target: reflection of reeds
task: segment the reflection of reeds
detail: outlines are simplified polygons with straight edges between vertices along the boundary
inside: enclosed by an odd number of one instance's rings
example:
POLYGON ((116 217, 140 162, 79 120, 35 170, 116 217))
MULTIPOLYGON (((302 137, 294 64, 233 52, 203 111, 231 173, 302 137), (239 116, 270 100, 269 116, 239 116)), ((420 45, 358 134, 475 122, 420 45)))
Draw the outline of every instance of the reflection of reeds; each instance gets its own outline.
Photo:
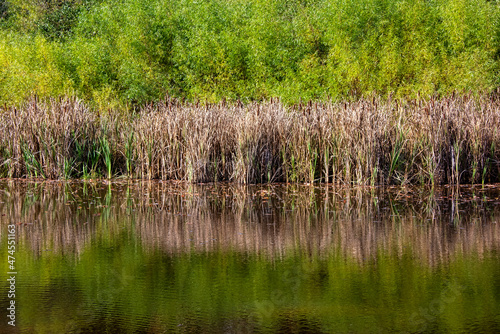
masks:
POLYGON ((135 178, 181 180, 203 182, 227 180, 242 183, 259 183, 273 181, 360 184, 397 184, 420 183, 425 184, 491 182, 500 181, 500 102, 495 98, 450 97, 423 101, 398 101, 362 100, 350 103, 331 103, 299 105, 287 108, 277 101, 242 106, 183 104, 170 99, 143 108, 134 116, 97 115, 76 100, 54 101, 50 104, 42 104, 34 100, 18 109, 13 108, 0 112, 0 173, 5 176, 58 178, 126 175, 135 178))
POLYGON ((224 185, 211 185, 199 186, 156 182, 95 184, 88 183, 24 183, 12 182, 3 183, 0 208, 7 216, 9 222, 19 224, 19 234, 23 241, 36 252, 47 250, 80 253, 92 239, 110 239, 122 233, 133 233, 147 249, 160 249, 169 253, 227 250, 262 253, 278 257, 290 252, 302 252, 306 254, 340 254, 362 262, 375 260, 378 253, 402 254, 408 249, 424 262, 438 263, 458 254, 475 252, 479 254, 497 248, 500 243, 500 231, 497 223, 500 213, 493 201, 498 201, 498 192, 482 193, 489 196, 479 200, 468 190, 463 190, 458 196, 447 189, 437 189, 435 194, 423 189, 419 195, 410 196, 408 190, 355 189, 297 186, 244 187, 224 185))

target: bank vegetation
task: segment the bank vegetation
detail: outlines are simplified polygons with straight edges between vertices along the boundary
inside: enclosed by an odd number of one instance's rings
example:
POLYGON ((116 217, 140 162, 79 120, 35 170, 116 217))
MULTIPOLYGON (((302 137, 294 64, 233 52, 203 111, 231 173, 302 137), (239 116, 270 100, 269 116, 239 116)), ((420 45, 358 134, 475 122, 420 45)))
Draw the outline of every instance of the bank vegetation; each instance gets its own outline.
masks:
POLYGON ((223 100, 261 101, 278 97, 288 105, 301 101, 352 100, 375 95, 416 98, 418 94, 428 98, 435 95, 445 96, 453 92, 492 92, 499 86, 500 24, 500 8, 497 1, 475 0, 423 0, 411 1, 389 0, 251 0, 0 0, 0 104, 15 105, 23 103, 34 94, 43 97, 75 96, 102 110, 109 108, 129 109, 162 99, 166 94, 191 101, 201 100, 213 103, 223 100))
POLYGON ((40 102, 35 98, 19 107, 8 107, 0 111, 0 176, 14 178, 26 177, 56 179, 83 178, 110 178, 117 177, 205 182, 228 181, 239 183, 290 182, 376 185, 387 184, 428 184, 491 183, 500 181, 500 99, 495 95, 479 97, 455 96, 438 99, 362 99, 352 102, 299 103, 288 107, 276 99, 261 103, 208 104, 182 102, 172 98, 146 105, 134 113, 122 113, 111 110, 102 114, 75 98, 40 102))

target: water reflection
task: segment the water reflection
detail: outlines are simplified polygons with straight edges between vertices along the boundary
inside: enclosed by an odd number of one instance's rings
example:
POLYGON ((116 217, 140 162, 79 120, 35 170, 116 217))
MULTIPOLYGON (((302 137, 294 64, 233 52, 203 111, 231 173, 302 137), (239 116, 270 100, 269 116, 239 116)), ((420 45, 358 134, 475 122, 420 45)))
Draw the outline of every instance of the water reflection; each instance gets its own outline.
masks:
MULTIPOLYGON (((171 332, 194 333, 228 333, 281 332, 285 333, 462 332, 497 332, 500 328, 500 272, 499 249, 500 187, 420 188, 348 188, 292 185, 238 186, 227 184, 198 185, 154 182, 35 182, 0 181, 0 207, 2 225, 16 224, 19 249, 16 254, 19 271, 18 294, 20 333, 158 333, 171 332)), ((6 228, 1 228, 0 258, 6 258, 6 228)), ((6 263, 0 262, 0 275, 7 273, 6 263)), ((1 294, 1 310, 9 301, 1 294)), ((0 323, 0 330, 11 330, 0 323)))
POLYGON ((0 208, 10 221, 19 225, 21 239, 37 254, 47 251, 80 254, 95 237, 112 238, 125 230, 136 235, 147 249, 158 249, 170 253, 227 250, 282 256, 288 252, 297 252, 307 254, 339 254, 356 259, 360 262, 370 260, 380 251, 391 251, 401 254, 404 248, 411 248, 415 256, 432 264, 446 260, 455 253, 475 252, 479 254, 500 246, 500 235, 497 222, 500 216, 500 189, 496 187, 471 187, 430 189, 420 188, 377 189, 373 188, 342 188, 280 185, 244 187, 223 184, 198 186, 179 183, 143 182, 100 183, 60 182, 30 183, 4 182, 0 186, 0 208))

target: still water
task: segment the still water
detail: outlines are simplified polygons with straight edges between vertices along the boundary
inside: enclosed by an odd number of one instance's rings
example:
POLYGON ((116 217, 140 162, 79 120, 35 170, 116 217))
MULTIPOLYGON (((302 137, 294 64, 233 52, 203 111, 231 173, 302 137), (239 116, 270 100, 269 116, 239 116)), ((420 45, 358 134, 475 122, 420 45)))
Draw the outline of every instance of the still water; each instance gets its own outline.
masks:
POLYGON ((238 186, 226 184, 193 185, 181 183, 144 182, 42 182, 0 181, 0 279, 0 333, 496 333, 500 332, 500 187, 396 188, 350 188, 298 185, 238 186), (8 251, 9 225, 15 225, 15 298, 10 298, 8 251), (15 327, 8 325, 9 303, 15 299, 15 327))

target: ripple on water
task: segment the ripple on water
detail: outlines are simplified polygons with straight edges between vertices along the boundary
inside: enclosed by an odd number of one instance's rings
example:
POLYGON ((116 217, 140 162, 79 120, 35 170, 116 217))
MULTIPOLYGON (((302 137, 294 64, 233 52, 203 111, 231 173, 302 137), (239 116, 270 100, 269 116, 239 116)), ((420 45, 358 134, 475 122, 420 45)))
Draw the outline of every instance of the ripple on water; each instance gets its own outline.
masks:
MULTIPOLYGON (((19 323, 21 332, 76 333, 221 333, 243 333, 426 332, 497 332, 500 322, 500 267, 499 187, 434 188, 345 188, 286 185, 273 186, 195 185, 148 182, 112 182, 103 186, 98 183, 21 183, 0 181, 0 208, 3 221, 16 224, 17 244, 19 323)), ((4 228, 1 235, 0 258, 7 258, 4 228)))

